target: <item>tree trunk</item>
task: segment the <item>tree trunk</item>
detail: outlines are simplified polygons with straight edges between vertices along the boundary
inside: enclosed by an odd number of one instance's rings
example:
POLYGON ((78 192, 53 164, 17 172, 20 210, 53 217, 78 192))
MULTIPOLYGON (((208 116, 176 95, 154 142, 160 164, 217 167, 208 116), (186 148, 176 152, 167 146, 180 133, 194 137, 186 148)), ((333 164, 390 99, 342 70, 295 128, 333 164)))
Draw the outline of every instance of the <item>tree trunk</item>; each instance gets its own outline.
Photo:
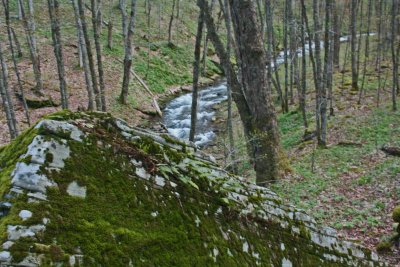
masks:
MULTIPOLYGON (((236 153, 234 137, 233 133, 232 110, 232 92, 230 84, 227 83, 228 104, 227 111, 227 128, 229 144, 229 151, 228 158, 230 158, 229 169, 232 173, 237 174, 238 170, 236 162, 236 153)), ((231 53, 231 21, 230 10, 228 0, 224 0, 224 2, 222 6, 224 10, 225 16, 225 21, 227 32, 227 41, 226 50, 227 56, 230 61, 231 53)), ((227 80, 231 79, 229 76, 230 72, 226 73, 227 80)))
POLYGON ((110 18, 110 20, 108 22, 107 29, 108 27, 108 32, 107 45, 108 49, 112 50, 113 48, 113 23, 110 18))
POLYGON ((84 38, 87 55, 89 66, 91 80, 92 82, 91 83, 93 87, 93 91, 95 96, 96 108, 98 111, 102 110, 102 103, 99 92, 97 78, 93 57, 90 39, 89 36, 85 17, 83 0, 76 0, 78 1, 78 5, 81 24, 82 28, 83 38, 84 38))
POLYGON ((101 109, 104 113, 107 110, 106 105, 105 92, 104 73, 102 59, 102 53, 100 35, 100 30, 99 25, 101 22, 101 20, 99 24, 100 14, 98 12, 100 9, 97 7, 101 4, 100 0, 91 0, 92 18, 93 32, 95 44, 97 63, 98 74, 99 78, 99 82, 101 105, 101 109))
MULTIPOLYGON (((37 49, 36 48, 36 39, 34 33, 35 28, 35 24, 33 20, 33 14, 29 16, 29 20, 25 13, 25 9, 22 1, 21 3, 21 12, 23 20, 23 24, 27 37, 28 45, 34 73, 36 85, 34 89, 35 93, 41 94, 41 93, 43 89, 43 83, 41 75, 40 65, 40 61, 37 49)), ((33 3, 29 0, 29 13, 33 12, 33 3)))
POLYGON ((72 3, 74 12, 78 38, 78 45, 80 48, 81 53, 82 57, 82 62, 84 70, 85 79, 86 87, 88 95, 88 110, 94 110, 94 101, 93 96, 94 92, 92 79, 91 77, 90 68, 88 64, 88 53, 86 45, 83 31, 82 27, 82 23, 79 14, 79 10, 77 0, 72 0, 72 3))
POLYGON ((189 137, 189 141, 195 142, 194 141, 196 129, 197 115, 198 93, 198 87, 199 73, 200 63, 201 45, 203 29, 204 21, 204 8, 201 8, 200 14, 199 14, 197 30, 195 46, 194 54, 193 77, 193 88, 192 95, 191 118, 191 124, 189 137))
POLYGON ((10 17, 9 0, 2 0, 3 7, 4 7, 6 22, 8 39, 11 52, 11 56, 13 61, 14 69, 15 74, 16 74, 19 92, 18 93, 21 99, 23 105, 25 116, 27 120, 28 125, 30 126, 31 122, 30 121, 29 110, 26 101, 23 89, 22 82, 20 75, 19 69, 17 64, 15 52, 12 37, 12 29, 10 23, 10 17))
POLYGON ((334 50, 333 55, 333 63, 335 67, 335 68, 339 69, 340 63, 340 44, 341 26, 341 22, 340 18, 343 16, 339 15, 340 14, 341 8, 339 9, 342 5, 339 1, 338 3, 334 4, 333 10, 334 14, 333 15, 333 30, 334 34, 333 49, 334 50))
POLYGON ((331 33, 330 25, 330 21, 331 21, 330 17, 332 5, 331 4, 331 0, 325 0, 325 23, 324 46, 324 62, 323 83, 320 89, 320 100, 321 98, 320 107, 321 105, 320 111, 320 115, 319 113, 321 123, 320 136, 318 140, 320 146, 326 147, 327 141, 327 114, 326 116, 327 110, 327 88, 329 87, 330 73, 330 40, 330 31, 331 33))
POLYGON ((376 70, 378 74, 378 78, 377 97, 377 107, 379 107, 380 103, 381 80, 381 76, 382 68, 381 70, 382 50, 382 31, 383 33, 382 26, 382 14, 383 0, 378 0, 377 5, 377 18, 378 16, 377 23, 378 34, 377 47, 376 70))
POLYGON ((283 35, 284 41, 283 39, 284 45, 284 93, 285 105, 284 112, 288 113, 289 109, 288 105, 289 99, 289 74, 288 69, 289 69, 288 48, 289 50, 288 43, 288 19, 289 21, 288 14, 288 9, 289 1, 291 0, 285 0, 285 6, 283 26, 283 35))
POLYGON ((18 20, 22 20, 23 19, 22 15, 21 6, 22 5, 21 0, 17 0, 18 12, 18 20))
POLYGON ((123 104, 127 104, 127 99, 129 90, 130 76, 130 69, 131 71, 133 53, 132 46, 132 42, 134 30, 135 15, 136 9, 136 0, 132 0, 131 3, 131 9, 128 27, 128 32, 126 37, 124 47, 125 45, 125 50, 123 78, 122 88, 120 98, 121 103, 123 104))
POLYGON ((305 30, 306 26, 305 19, 306 15, 305 14, 303 8, 301 13, 302 15, 301 31, 300 36, 301 34, 302 51, 302 55, 301 59, 302 63, 301 74, 301 79, 302 83, 301 84, 300 103, 300 107, 302 114, 303 120, 303 124, 306 130, 308 128, 308 124, 306 112, 306 97, 307 79, 306 72, 307 74, 306 55, 306 42, 305 38, 306 32, 305 30))
POLYGON ((173 0, 172 7, 172 9, 169 23, 168 30, 168 44, 172 44, 172 28, 174 16, 175 6, 176 0, 173 0))
POLYGON ((319 20, 319 11, 318 0, 313 0, 313 7, 314 33, 315 52, 316 66, 316 70, 314 73, 316 84, 315 82, 316 100, 316 131, 318 139, 318 144, 323 146, 323 141, 321 135, 321 116, 320 118, 321 110, 322 96, 321 92, 322 88, 322 80, 321 73, 323 72, 322 67, 321 61, 320 32, 321 30, 319 20))
POLYGON ((58 7, 59 5, 58 0, 48 0, 48 5, 49 15, 51 23, 52 38, 53 42, 54 52, 56 58, 58 74, 59 78, 62 108, 64 109, 68 109, 68 100, 67 87, 65 79, 65 72, 62 48, 60 26, 58 19, 59 15, 58 7))
POLYGON ((8 76, 7 67, 4 56, 3 57, 2 45, 0 41, 0 69, 1 67, 0 76, 0 93, 2 100, 3 106, 6 116, 7 123, 9 130, 11 138, 12 139, 13 139, 18 136, 17 122, 16 122, 13 104, 12 99, 8 91, 8 82, 7 78, 8 76))
POLYGON ((367 10, 368 8, 367 15, 367 34, 365 43, 364 60, 363 69, 363 73, 362 82, 359 94, 358 104, 362 104, 361 103, 363 97, 363 94, 365 94, 364 88, 365 80, 367 69, 367 64, 369 60, 369 40, 371 23, 372 9, 372 0, 368 0, 368 5, 367 10))
POLYGON ((127 21, 128 21, 127 17, 126 6, 126 0, 119 0, 119 8, 121 12, 122 20, 122 27, 123 39, 125 40, 126 36, 127 38, 128 30, 128 26, 127 21))
POLYGON ((267 48, 268 58, 270 59, 269 63, 272 59, 273 65, 274 66, 272 69, 271 64, 268 65, 269 72, 272 80, 272 73, 276 74, 275 75, 275 80, 276 88, 281 104, 282 112, 284 112, 286 104, 285 103, 285 99, 282 92, 279 75, 278 66, 274 50, 276 46, 275 42, 273 22, 273 13, 270 0, 265 0, 266 25, 267 29, 267 48))
POLYGON ((17 53, 17 57, 20 58, 23 56, 22 49, 21 50, 21 45, 15 32, 14 28, 13 28, 9 26, 10 30, 11 28, 12 36, 13 41, 14 39, 15 46, 17 53))
POLYGON ((393 67, 392 68, 393 74, 392 95, 392 110, 395 111, 397 110, 397 91, 396 89, 399 83, 398 64, 398 54, 396 50, 396 46, 398 41, 397 37, 398 31, 398 24, 397 20, 398 20, 396 16, 398 16, 398 0, 392 0, 392 6, 391 27, 391 43, 392 63, 393 67))
MULTIPOLYGON (((232 94, 231 94, 234 101, 238 110, 239 115, 242 122, 246 139, 246 145, 249 157, 254 163, 254 152, 255 148, 252 137, 255 132, 251 119, 250 109, 245 97, 244 92, 241 85, 238 80, 238 76, 235 72, 234 67, 230 60, 230 59, 218 34, 217 33, 214 21, 211 15, 211 12, 209 7, 204 0, 199 0, 198 3, 199 7, 204 7, 205 17, 205 22, 207 26, 209 38, 216 50, 218 56, 224 69, 224 72, 227 78, 227 85, 231 90, 232 94)), ((240 66, 240 58, 236 58, 240 66)), ((235 53, 238 53, 236 45, 236 49, 235 53)))
POLYGON ((241 66, 242 77, 241 81, 250 110, 251 114, 251 122, 255 130, 253 138, 256 145, 254 151, 256 178, 256 184, 264 186, 279 179, 286 164, 286 157, 280 144, 280 140, 275 111, 272 100, 270 88, 265 70, 266 62, 266 56, 261 36, 261 32, 258 26, 256 11, 252 0, 230 0, 230 4, 232 15, 233 27, 237 42, 239 55, 242 63, 241 66))
MULTIPOLYGON (((29 22, 29 27, 31 32, 34 33, 36 32, 36 26, 34 18, 34 11, 33 4, 33 0, 28 0, 28 5, 29 17, 28 24, 29 22)), ((36 36, 33 33, 32 38, 32 44, 36 53, 38 53, 37 48, 36 36)))
POLYGON ((350 25, 351 33, 351 59, 352 79, 352 90, 358 90, 358 82, 357 61, 357 34, 356 30, 357 16, 357 0, 351 0, 351 27, 350 25))

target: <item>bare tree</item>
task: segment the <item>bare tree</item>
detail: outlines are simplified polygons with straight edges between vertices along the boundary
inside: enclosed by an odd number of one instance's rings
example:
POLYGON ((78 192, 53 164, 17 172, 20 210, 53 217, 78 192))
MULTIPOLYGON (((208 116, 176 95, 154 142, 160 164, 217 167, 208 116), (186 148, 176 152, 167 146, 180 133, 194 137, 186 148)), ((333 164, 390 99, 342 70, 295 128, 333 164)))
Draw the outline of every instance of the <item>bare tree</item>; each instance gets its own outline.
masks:
POLYGON ((36 46, 35 29, 35 25, 33 15, 33 4, 32 0, 28 0, 29 8, 29 19, 25 13, 25 8, 23 2, 21 2, 21 13, 23 21, 24 28, 27 36, 28 45, 34 73, 36 84, 34 91, 40 94, 43 88, 43 84, 41 72, 40 67, 40 61, 38 53, 36 46))
POLYGON ((367 64, 369 60, 369 45, 370 29, 371 25, 372 7, 372 0, 368 0, 368 5, 367 10, 368 8, 367 15, 367 28, 365 44, 364 53, 363 75, 362 80, 361 87, 359 93, 358 105, 359 104, 361 104, 362 98, 365 93, 364 88, 365 80, 367 69, 367 64))
POLYGON ((23 88, 19 70, 16 59, 13 42, 12 39, 12 32, 10 22, 10 17, 9 0, 2 0, 2 3, 4 8, 5 14, 5 18, 7 29, 8 39, 11 52, 11 56, 13 61, 14 69, 15 74, 17 78, 18 88, 19 89, 18 94, 19 94, 22 101, 23 106, 26 119, 29 126, 31 125, 30 121, 29 110, 26 101, 23 88))
POLYGON ((56 59, 59 79, 60 85, 61 101, 63 109, 68 109, 68 100, 67 87, 65 79, 65 72, 63 55, 62 50, 61 35, 60 28, 60 24, 58 19, 59 15, 59 5, 58 0, 48 0, 48 8, 51 25, 52 36, 54 52, 56 59))
POLYGON ((357 61, 357 34, 356 30, 357 26, 356 27, 357 21, 357 15, 358 1, 356 0, 351 0, 351 20, 350 18, 351 23, 350 27, 351 33, 351 59, 352 79, 352 89, 354 90, 358 90, 358 82, 357 61))
POLYGON ((397 19, 399 6, 398 0, 392 0, 392 4, 391 27, 391 43, 392 63, 393 67, 392 68, 393 73, 392 96, 392 110, 395 111, 397 110, 397 93, 399 89, 398 87, 399 85, 399 78, 398 67, 399 53, 397 47, 398 46, 399 46, 398 42, 399 42, 397 37, 398 31, 398 17, 397 19))
POLYGON ((80 20, 78 4, 77 0, 71 0, 74 12, 78 38, 78 42, 79 50, 81 51, 82 63, 84 69, 84 73, 87 92, 88 94, 88 109, 90 110, 94 110, 94 98, 93 93, 94 95, 93 87, 88 60, 88 54, 83 32, 81 18, 80 20))
POLYGON ((120 100, 122 104, 127 104, 127 99, 129 90, 130 74, 130 69, 131 71, 133 53, 132 46, 132 42, 134 31, 135 20, 136 4, 136 0, 132 0, 131 3, 131 8, 128 27, 128 32, 124 43, 125 51, 123 77, 122 89, 121 91, 120 100))
POLYGON ((8 88, 8 74, 7 67, 3 53, 2 45, 0 41, 0 69, 1 67, 0 76, 0 93, 2 100, 4 110, 6 115, 7 123, 9 130, 11 138, 12 139, 13 139, 18 136, 18 130, 14 110, 12 99, 9 93, 8 88))
POLYGON ((97 65, 99 81, 99 85, 100 91, 99 89, 101 104, 101 109, 104 113, 107 110, 106 105, 105 91, 104 74, 102 59, 102 53, 100 37, 100 30, 101 20, 100 11, 101 1, 99 0, 91 0, 92 17, 93 33, 95 44, 96 55, 97 61, 97 65))
POLYGON ((267 54, 269 59, 268 70, 270 77, 271 75, 271 80, 276 82, 274 84, 278 94, 279 99, 281 103, 281 107, 283 112, 284 112, 286 106, 285 99, 283 95, 281 87, 279 74, 277 60, 273 50, 275 49, 276 45, 275 40, 272 8, 270 0, 265 0, 265 5, 267 36, 267 54), (272 74, 273 72, 276 80, 273 80, 273 76, 272 74), (271 65, 275 66, 273 69, 271 65))
POLYGON ((265 70, 267 60, 262 40, 254 3, 250 0, 229 0, 232 16, 233 27, 238 49, 239 56, 241 60, 241 82, 251 114, 251 120, 255 130, 252 137, 254 140, 254 159, 256 175, 256 182, 260 185, 266 185, 267 183, 276 181, 282 174, 283 168, 286 163, 286 157, 280 144, 280 139, 277 125, 275 109, 273 105, 271 94, 271 90, 265 70))
POLYGON ((14 28, 10 27, 12 26, 7 26, 10 28, 12 34, 12 38, 15 44, 15 48, 17 52, 17 55, 15 55, 19 58, 21 58, 23 55, 21 47, 21 45, 15 32, 14 28))
POLYGON ((199 76, 200 62, 201 44, 203 31, 204 19, 204 9, 201 9, 198 19, 196 38, 194 54, 193 75, 193 88, 192 95, 191 118, 191 125, 190 129, 189 140, 193 142, 195 137, 197 117, 198 92, 198 84, 199 76))
MULTIPOLYGON (((227 83, 228 104, 227 111, 227 128, 229 143, 229 153, 228 157, 231 161, 229 169, 234 173, 238 173, 238 169, 236 163, 235 165, 236 159, 236 151, 234 137, 233 133, 232 102, 232 92, 231 87, 229 83, 227 83)), ((231 54, 231 35, 232 37, 231 28, 231 21, 230 10, 228 0, 224 0, 224 3, 220 5, 223 7, 225 15, 225 23, 227 31, 227 38, 226 51, 228 59, 230 60, 231 54)), ((227 80, 232 79, 228 76, 232 73, 226 72, 227 80)))
POLYGON ((128 21, 126 7, 126 0, 119 0, 119 9, 121 13, 122 21, 122 31, 124 39, 124 41, 128 33, 128 21))
POLYGON ((306 29, 305 17, 306 19, 305 11, 306 10, 302 8, 301 17, 302 19, 300 37, 301 35, 302 51, 302 55, 301 60, 302 64, 301 71, 301 80, 300 103, 300 109, 302 113, 304 127, 305 127, 306 130, 308 128, 308 124, 306 112, 306 97, 307 79, 306 75, 307 71, 306 58, 306 42, 305 38, 306 32, 305 27, 306 29))
POLYGON ((321 137, 321 116, 320 118, 321 110, 321 105, 323 100, 321 92, 322 84, 322 77, 321 75, 323 71, 322 69, 321 56, 321 50, 320 33, 321 29, 319 20, 320 14, 319 9, 318 0, 313 0, 313 10, 314 32, 315 54, 316 68, 314 72, 315 85, 316 97, 316 131, 319 145, 324 145, 323 141, 321 137))
POLYGON ((172 44, 172 27, 174 18, 174 14, 176 2, 176 0, 173 0, 172 5, 172 7, 170 19, 168 29, 168 44, 172 44))
POLYGON ((93 91, 95 95, 96 109, 98 110, 102 110, 102 102, 100 96, 95 68, 92 51, 91 44, 89 36, 85 17, 84 6, 84 0, 78 0, 78 5, 79 13, 82 29, 83 36, 84 38, 87 55, 89 66, 91 80, 92 82, 91 83, 93 87, 93 91))

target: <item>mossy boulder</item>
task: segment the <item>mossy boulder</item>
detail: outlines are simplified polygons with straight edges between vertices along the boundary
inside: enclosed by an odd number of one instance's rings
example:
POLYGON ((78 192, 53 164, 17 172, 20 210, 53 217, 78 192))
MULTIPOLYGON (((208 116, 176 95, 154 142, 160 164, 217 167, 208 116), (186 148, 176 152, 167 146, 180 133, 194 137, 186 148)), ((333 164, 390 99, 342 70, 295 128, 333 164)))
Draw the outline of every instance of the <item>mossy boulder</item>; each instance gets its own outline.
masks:
POLYGON ((124 121, 112 117, 105 113, 79 113, 61 112, 49 116, 25 132, 9 145, 0 149, 0 235, 2 247, 0 251, 0 265, 40 266, 257 266, 381 266, 376 255, 356 244, 338 239, 334 229, 319 225, 303 211, 282 203, 281 199, 267 188, 259 187, 227 172, 217 166, 211 158, 189 143, 185 143, 165 135, 159 135, 146 130, 128 126, 124 121))
POLYGON ((398 223, 400 223, 400 206, 396 206, 393 211, 392 216, 393 220, 398 223))

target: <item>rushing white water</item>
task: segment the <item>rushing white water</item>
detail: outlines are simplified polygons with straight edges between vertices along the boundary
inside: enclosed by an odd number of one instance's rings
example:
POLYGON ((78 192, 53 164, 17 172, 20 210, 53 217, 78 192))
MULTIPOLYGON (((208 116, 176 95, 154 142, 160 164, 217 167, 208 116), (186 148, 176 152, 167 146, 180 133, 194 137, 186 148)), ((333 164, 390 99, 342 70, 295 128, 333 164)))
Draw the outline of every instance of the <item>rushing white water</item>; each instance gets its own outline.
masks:
MULTIPOLYGON (((197 123, 196 128, 195 143, 200 146, 203 146, 210 142, 215 136, 215 134, 210 126, 210 122, 215 115, 214 105, 222 102, 227 99, 227 91, 226 82, 222 80, 222 82, 204 89, 199 92, 198 104, 197 123)), ((190 130, 191 120, 191 115, 192 93, 189 93, 176 98, 169 102, 164 111, 164 122, 170 134, 178 138, 184 139, 188 139, 190 130)))
MULTIPOLYGON (((199 92, 197 123, 196 128, 195 143, 199 146, 204 146, 210 143, 215 136, 215 134, 210 123, 215 115, 214 105, 222 102, 227 99, 227 92, 226 81, 221 81, 215 85, 207 87, 199 92)), ((192 92, 178 97, 169 102, 165 108, 163 121, 170 134, 181 139, 188 139, 190 130, 191 119, 192 92)), ((276 58, 276 62, 278 66, 284 63, 284 51, 281 51, 276 58)), ((350 40, 350 36, 340 36, 340 42, 347 42, 350 40)), ((299 57, 302 57, 302 49, 300 48, 295 51, 299 57)), ((306 44, 305 49, 306 55, 308 55, 310 50, 308 44, 306 44)), ((322 40, 320 43, 321 49, 325 45, 322 40)), ((312 49, 315 50, 315 43, 312 43, 312 49)), ((374 36, 376 33, 370 33, 369 36, 374 36)), ((271 62, 271 66, 275 69, 274 64, 271 62)), ((290 53, 288 50, 288 56, 290 59, 290 53)), ((365 36, 368 34, 361 34, 361 36, 365 36)))

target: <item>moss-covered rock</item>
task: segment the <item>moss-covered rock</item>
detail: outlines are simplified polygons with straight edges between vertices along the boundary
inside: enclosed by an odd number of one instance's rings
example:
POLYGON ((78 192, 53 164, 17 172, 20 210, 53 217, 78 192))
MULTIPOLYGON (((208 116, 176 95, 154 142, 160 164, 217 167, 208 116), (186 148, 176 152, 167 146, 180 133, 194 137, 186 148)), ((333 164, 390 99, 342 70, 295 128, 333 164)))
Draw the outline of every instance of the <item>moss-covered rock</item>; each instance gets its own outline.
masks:
POLYGON ((260 187, 232 175, 219 168, 211 158, 189 143, 182 142, 165 135, 158 135, 146 130, 128 126, 125 122, 103 113, 76 113, 62 112, 50 116, 23 134, 9 146, 0 149, 0 184, 1 204, 0 237, 3 245, 0 251, 0 264, 19 264, 23 266, 51 265, 80 266, 318 266, 380 266, 376 255, 356 244, 338 239, 333 229, 317 225, 305 212, 284 204, 279 197, 268 189, 260 187))
POLYGON ((396 206, 393 211, 392 216, 393 220, 398 223, 400 223, 400 206, 396 206))

